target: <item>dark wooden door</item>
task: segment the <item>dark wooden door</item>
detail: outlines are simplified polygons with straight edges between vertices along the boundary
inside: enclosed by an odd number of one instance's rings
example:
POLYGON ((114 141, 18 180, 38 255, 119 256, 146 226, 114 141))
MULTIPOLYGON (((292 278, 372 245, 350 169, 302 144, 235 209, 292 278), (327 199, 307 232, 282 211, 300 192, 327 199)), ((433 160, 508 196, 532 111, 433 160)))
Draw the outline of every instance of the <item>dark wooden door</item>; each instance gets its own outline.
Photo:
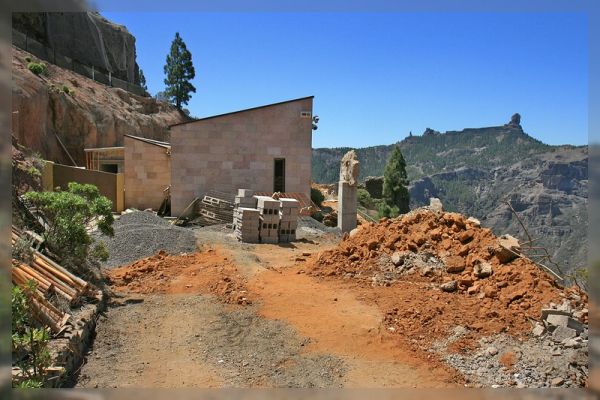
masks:
POLYGON ((285 192, 285 159, 280 158, 274 160, 274 183, 273 192, 285 192))

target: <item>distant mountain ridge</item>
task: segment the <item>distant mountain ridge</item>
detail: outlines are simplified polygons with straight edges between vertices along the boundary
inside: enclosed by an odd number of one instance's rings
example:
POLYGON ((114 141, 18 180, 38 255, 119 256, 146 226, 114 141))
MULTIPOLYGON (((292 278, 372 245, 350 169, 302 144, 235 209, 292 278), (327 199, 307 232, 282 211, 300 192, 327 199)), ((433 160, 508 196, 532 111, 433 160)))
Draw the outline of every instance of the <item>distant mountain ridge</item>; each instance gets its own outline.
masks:
MULTIPOLYGON (((383 174, 383 170, 393 146, 399 144, 407 163, 407 173, 411 181, 426 176, 463 167, 493 167, 511 164, 525 157, 565 147, 547 145, 525 133, 519 124, 509 123, 501 126, 478 128, 467 128, 460 131, 448 131, 443 133, 427 128, 422 136, 409 136, 401 141, 388 145, 382 145, 355 149, 361 163, 359 180, 363 181, 368 176, 379 176, 383 174)), ((342 147, 338 148, 313 148, 312 178, 315 183, 333 183, 338 180, 339 168, 339 161, 343 155, 352 148, 342 147)), ((577 146, 565 146, 572 149, 577 146)))

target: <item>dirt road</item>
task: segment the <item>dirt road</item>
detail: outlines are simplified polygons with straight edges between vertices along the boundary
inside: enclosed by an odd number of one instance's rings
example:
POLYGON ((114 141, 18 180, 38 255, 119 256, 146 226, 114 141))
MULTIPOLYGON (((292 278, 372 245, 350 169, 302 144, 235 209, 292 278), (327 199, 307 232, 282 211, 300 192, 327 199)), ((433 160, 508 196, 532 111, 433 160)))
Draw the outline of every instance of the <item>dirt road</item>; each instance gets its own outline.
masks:
MULTIPOLYGON (((336 239, 326 236, 303 238, 292 245, 241 245, 225 234, 198 234, 202 247, 215 267, 197 261, 201 256, 186 258, 194 261, 194 265, 178 267, 176 277, 157 287, 158 293, 139 292, 134 295, 140 302, 110 308, 98 323, 96 340, 77 378, 76 387, 422 387, 449 387, 462 385, 461 378, 452 370, 424 354, 417 353, 397 335, 392 335, 381 326, 383 316, 380 309, 348 288, 299 273, 294 264, 302 262, 308 255, 333 245, 336 239), (226 279, 242 279, 235 288, 243 287, 252 305, 224 304, 220 291, 211 290, 218 286, 210 275, 216 271, 229 271, 226 279), (237 275, 231 274, 230 264, 237 268, 237 275)), ((118 287, 125 292, 128 288, 139 289, 143 282, 118 287)), ((130 275, 121 271, 116 276, 131 279, 130 275)))

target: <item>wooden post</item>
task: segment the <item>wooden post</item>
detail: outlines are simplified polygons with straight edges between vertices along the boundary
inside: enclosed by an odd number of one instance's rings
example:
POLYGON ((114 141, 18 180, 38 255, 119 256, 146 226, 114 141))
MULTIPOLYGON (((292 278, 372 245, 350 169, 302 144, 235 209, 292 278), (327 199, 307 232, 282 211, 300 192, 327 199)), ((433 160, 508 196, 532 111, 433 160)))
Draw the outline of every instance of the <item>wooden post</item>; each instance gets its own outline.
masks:
POLYGON ((41 179, 42 183, 42 187, 44 191, 52 191, 54 190, 53 179, 53 169, 54 163, 50 161, 45 161, 44 166, 42 173, 41 179))
POLYGON ((124 209, 124 174, 122 173, 117 173, 116 176, 116 186, 115 207, 115 211, 118 212, 122 212, 124 209))

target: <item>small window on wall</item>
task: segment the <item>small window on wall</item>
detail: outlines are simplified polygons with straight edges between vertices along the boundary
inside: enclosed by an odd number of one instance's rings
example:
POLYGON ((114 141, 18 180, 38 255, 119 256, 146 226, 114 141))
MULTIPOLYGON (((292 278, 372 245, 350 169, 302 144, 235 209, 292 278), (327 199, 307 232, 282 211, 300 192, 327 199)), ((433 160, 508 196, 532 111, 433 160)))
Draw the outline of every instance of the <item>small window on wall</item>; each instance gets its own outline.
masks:
POLYGON ((285 159, 281 158, 274 159, 274 185, 273 192, 285 192, 285 159))
POLYGON ((100 167, 100 171, 112 173, 116 173, 119 172, 118 169, 118 164, 101 164, 100 167))

